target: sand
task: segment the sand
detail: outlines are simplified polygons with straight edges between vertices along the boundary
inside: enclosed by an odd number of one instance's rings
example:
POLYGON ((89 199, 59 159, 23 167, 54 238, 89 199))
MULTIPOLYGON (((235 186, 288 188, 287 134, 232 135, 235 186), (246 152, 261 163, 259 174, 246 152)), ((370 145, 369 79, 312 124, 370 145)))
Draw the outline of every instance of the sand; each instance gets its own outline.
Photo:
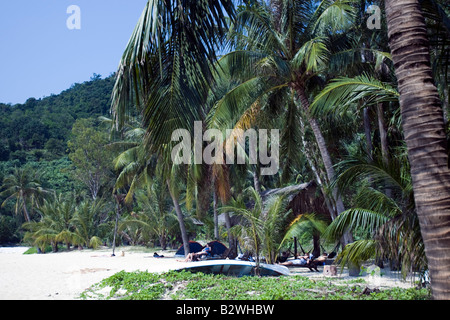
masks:
POLYGON ((137 270, 155 272, 162 272, 179 267, 180 263, 173 257, 174 253, 157 252, 172 257, 164 258, 153 258, 153 253, 136 252, 127 248, 117 248, 115 252, 117 256, 111 257, 112 249, 85 250, 65 252, 27 255, 22 254, 29 248, 21 247, 0 248, 0 299, 29 300, 70 300, 79 298, 80 293, 94 284, 122 270, 129 271, 137 270))
MULTIPOLYGON (((28 247, 0 247, 0 300, 72 300, 80 298, 80 294, 86 289, 106 278, 122 270, 129 271, 135 271, 164 272, 178 268, 183 264, 174 257, 174 251, 158 251, 158 254, 163 254, 165 258, 154 258, 152 253, 139 251, 132 247, 120 247, 116 249, 116 256, 111 257, 112 250, 108 248, 93 250, 76 250, 68 252, 24 255, 28 247)), ((380 276, 367 274, 358 278, 364 278, 370 288, 400 287, 405 288, 415 286, 411 280, 402 281, 397 272, 391 272, 385 268, 380 276)), ((303 268, 290 268, 291 274, 298 274, 316 278, 325 278, 322 273, 312 272, 303 268)), ((349 272, 344 271, 334 278, 353 280, 357 278, 347 276, 349 272)))

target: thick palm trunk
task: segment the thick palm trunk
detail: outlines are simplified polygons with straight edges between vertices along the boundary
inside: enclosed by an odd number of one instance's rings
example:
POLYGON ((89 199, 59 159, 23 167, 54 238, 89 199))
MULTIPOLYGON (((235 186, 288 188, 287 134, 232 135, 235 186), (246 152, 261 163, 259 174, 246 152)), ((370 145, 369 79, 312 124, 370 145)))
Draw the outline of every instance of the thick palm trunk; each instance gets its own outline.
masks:
POLYGON ((433 299, 450 299, 450 172, 448 166, 448 159, 443 114, 437 89, 433 83, 426 27, 418 0, 385 0, 389 42, 399 88, 403 130, 408 150, 417 213, 419 220, 430 274, 433 299))
POLYGON ((184 221, 184 217, 178 202, 178 200, 173 192, 170 185, 170 181, 168 180, 167 180, 167 184, 169 191, 177 216, 178 222, 179 222, 180 230, 182 237, 183 244, 185 255, 186 257, 190 252, 189 245, 189 241, 184 221))
MULTIPOLYGON (((302 106, 307 114, 309 123, 313 131, 317 144, 319 148, 322 160, 324 165, 328 180, 330 183, 334 181, 335 177, 335 173, 330 155, 327 148, 326 143, 318 123, 317 124, 317 120, 309 115, 309 101, 302 87, 298 86, 296 90, 301 102, 302 106)), ((338 193, 335 187, 332 192, 333 200, 335 201, 335 205, 336 215, 338 215, 344 211, 345 209, 342 199, 338 193)), ((345 232, 342 238, 342 245, 344 246, 354 241, 353 240, 352 236, 349 232, 345 232)), ((336 216, 332 216, 333 221, 336 216)))

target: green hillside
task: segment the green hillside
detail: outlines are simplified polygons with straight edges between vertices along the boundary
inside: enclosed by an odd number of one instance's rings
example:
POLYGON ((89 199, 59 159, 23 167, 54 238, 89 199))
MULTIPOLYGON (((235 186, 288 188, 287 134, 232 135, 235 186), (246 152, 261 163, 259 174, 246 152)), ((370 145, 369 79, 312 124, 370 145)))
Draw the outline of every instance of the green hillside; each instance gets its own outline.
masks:
POLYGON ((0 103, 0 111, 2 115, 0 119, 0 161, 18 160, 22 164, 34 158, 38 160, 43 157, 47 159, 55 159, 64 155, 67 147, 67 140, 75 120, 82 118, 97 117, 108 113, 110 106, 110 96, 114 83, 113 75, 101 80, 100 75, 94 74, 89 81, 75 84, 70 88, 57 95, 53 95, 40 99, 30 98, 23 104, 11 105, 0 103))

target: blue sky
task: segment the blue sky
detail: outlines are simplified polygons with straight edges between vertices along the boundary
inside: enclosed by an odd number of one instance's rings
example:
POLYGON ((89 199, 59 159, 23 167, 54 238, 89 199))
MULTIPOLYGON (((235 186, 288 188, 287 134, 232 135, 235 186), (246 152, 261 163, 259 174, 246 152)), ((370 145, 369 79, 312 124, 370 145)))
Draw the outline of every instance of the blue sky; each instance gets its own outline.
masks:
POLYGON ((147 0, 0 0, 0 103, 24 103, 28 97, 40 98, 59 93, 74 84, 88 81, 95 72, 104 78, 116 70, 122 54, 147 0), (66 12, 70 5, 77 5, 80 9, 81 29, 70 30, 66 23, 71 15, 66 12))

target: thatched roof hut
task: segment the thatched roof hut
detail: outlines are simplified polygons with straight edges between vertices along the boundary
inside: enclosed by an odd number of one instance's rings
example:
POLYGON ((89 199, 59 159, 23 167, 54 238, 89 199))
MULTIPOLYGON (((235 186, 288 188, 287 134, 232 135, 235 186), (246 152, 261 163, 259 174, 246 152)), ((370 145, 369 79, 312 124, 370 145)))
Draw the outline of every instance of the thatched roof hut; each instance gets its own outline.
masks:
MULTIPOLYGON (((313 213, 324 219, 332 221, 329 211, 325 202, 325 198, 315 182, 311 180, 311 182, 288 186, 283 188, 265 190, 261 194, 263 202, 271 196, 282 195, 286 196, 288 202, 287 209, 291 209, 293 217, 294 218, 301 214, 313 213)), ((319 234, 313 234, 313 247, 314 245, 313 254, 318 256, 320 253, 319 240, 319 234)), ((232 226, 239 224, 242 218, 240 216, 230 215, 230 221, 232 226)), ((219 217, 219 224, 225 225, 225 214, 221 214, 219 217)), ((245 205, 250 208, 255 204, 250 202, 245 205)), ((295 255, 297 255, 296 239, 295 241, 295 255)))
MULTIPOLYGON (((264 190, 261 194, 263 201, 270 196, 277 195, 286 195, 288 203, 287 210, 291 209, 294 216, 306 213, 314 213, 323 217, 329 218, 330 216, 328 209, 325 202, 325 198, 315 182, 315 181, 289 186, 282 188, 264 190)), ((232 226, 240 222, 240 218, 235 216, 231 216, 232 226)), ((219 216, 219 224, 225 224, 224 213, 219 216)), ((252 208, 253 203, 247 205, 252 208)))
POLYGON ((311 181, 311 182, 274 189, 267 190, 261 193, 263 199, 273 195, 286 195, 289 202, 287 209, 292 209, 292 213, 296 216, 300 214, 309 213, 314 213, 326 217, 330 216, 328 209, 325 202, 325 198, 315 182, 316 181, 311 181))

